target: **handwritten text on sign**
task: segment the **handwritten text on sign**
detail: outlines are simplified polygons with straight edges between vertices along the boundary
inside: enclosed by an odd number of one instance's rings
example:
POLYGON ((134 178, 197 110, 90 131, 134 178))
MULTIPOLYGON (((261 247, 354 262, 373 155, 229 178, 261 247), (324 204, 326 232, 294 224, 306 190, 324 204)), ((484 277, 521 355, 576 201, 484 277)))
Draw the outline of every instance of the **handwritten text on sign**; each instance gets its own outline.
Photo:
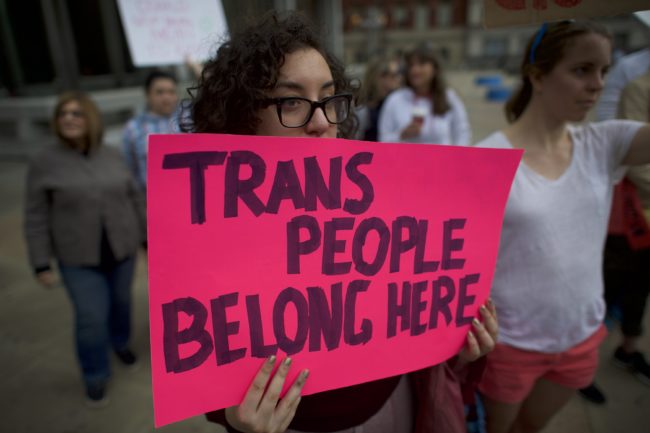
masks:
POLYGON ((648 0, 620 0, 614 1, 592 0, 484 0, 485 16, 485 27, 497 27, 501 26, 533 24, 549 21, 606 16, 621 14, 648 9, 648 0))
POLYGON ((137 66, 151 66, 183 63, 188 57, 196 61, 206 60, 228 34, 228 28, 221 0, 118 0, 119 10, 123 28, 124 28, 133 64, 137 66))
POLYGON ((156 426, 239 403, 263 359, 272 354, 293 356, 293 376, 304 367, 312 372, 303 393, 307 394, 356 384, 423 368, 446 360, 460 349, 472 318, 487 297, 492 278, 505 202, 520 156, 520 151, 399 144, 374 144, 349 140, 280 138, 195 134, 150 137, 148 191, 151 343, 156 426))

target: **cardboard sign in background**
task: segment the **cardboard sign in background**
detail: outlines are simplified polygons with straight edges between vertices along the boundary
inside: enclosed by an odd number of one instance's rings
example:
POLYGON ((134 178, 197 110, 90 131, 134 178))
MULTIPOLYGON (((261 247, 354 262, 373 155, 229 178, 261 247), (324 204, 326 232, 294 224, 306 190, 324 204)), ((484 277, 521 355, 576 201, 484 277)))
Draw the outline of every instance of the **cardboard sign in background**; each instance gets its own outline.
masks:
POLYGON ((647 0, 618 0, 614 1, 594 0, 484 0, 484 21, 485 27, 490 28, 517 25, 526 25, 567 19, 588 18, 610 16, 649 9, 650 5, 647 0))
POLYGON ((221 40, 228 35, 228 28, 221 0, 118 0, 120 15, 134 65, 140 67, 183 63, 187 57, 197 61, 205 61, 221 40))
POLYGON ((460 350, 477 309, 487 300, 498 248, 503 211, 522 151, 340 140, 192 134, 150 136, 148 158, 149 290, 155 424, 158 426, 239 403, 266 356, 274 352, 282 360, 290 350, 293 364, 287 383, 291 383, 300 369, 308 368, 311 373, 303 392, 304 395, 413 371, 445 361, 460 350), (233 216, 233 184, 241 191, 254 173, 260 174, 260 160, 267 168, 253 191, 258 203, 256 216, 248 205, 257 201, 249 195, 245 200, 235 197, 237 216, 233 216), (296 250, 289 226, 295 218, 312 220, 320 232, 318 242, 306 245, 317 237, 305 227, 295 232, 302 245, 296 250), (314 169, 322 173, 321 186, 331 187, 329 193, 314 199, 314 169), (396 221, 417 221, 427 232, 396 228, 396 221), (339 320, 338 332, 319 332, 329 313, 331 324, 339 320), (290 199, 287 179, 295 172, 299 186, 290 199), (298 273, 290 264, 291 251, 301 251, 298 273), (257 155, 255 167, 241 163, 243 155, 257 155), (369 276, 359 263, 380 263, 369 276), (190 368, 180 365, 197 354, 204 353, 190 368), (357 243, 356 235, 365 227, 367 236, 357 243), (337 206, 335 185, 340 184, 340 199, 337 206), (194 177, 195 189, 191 195, 191 178, 194 177), (192 332, 202 338, 186 338, 192 332), (196 309, 182 310, 191 303, 196 309), (386 228, 381 237, 377 228, 386 228), (329 201, 330 210, 320 200, 329 201))

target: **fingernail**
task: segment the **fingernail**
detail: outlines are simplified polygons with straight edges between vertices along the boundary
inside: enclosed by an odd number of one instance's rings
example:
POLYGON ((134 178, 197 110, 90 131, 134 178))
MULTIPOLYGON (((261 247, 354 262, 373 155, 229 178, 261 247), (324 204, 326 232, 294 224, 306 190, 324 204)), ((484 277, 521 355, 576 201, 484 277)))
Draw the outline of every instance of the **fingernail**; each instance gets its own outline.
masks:
POLYGON ((302 380, 305 381, 309 375, 309 370, 304 370, 302 373, 302 380))
POLYGON ((480 325, 480 323, 477 318, 473 318, 472 320, 472 324, 476 327, 478 328, 480 325))
POLYGON ((270 355, 267 361, 267 362, 272 365, 274 364, 276 360, 276 356, 274 355, 270 355))
POLYGON ((492 299, 490 297, 487 301, 488 306, 493 307, 494 305, 494 303, 492 299))
POLYGON ((479 309, 482 313, 484 313, 488 310, 487 309, 485 305, 481 305, 479 309))
POLYGON ((473 332, 471 331, 469 331, 468 334, 468 336, 472 338, 473 339, 475 339, 475 336, 473 332))
POLYGON ((290 357, 287 357, 284 361, 284 365, 286 366, 290 366, 290 365, 292 361, 290 357))

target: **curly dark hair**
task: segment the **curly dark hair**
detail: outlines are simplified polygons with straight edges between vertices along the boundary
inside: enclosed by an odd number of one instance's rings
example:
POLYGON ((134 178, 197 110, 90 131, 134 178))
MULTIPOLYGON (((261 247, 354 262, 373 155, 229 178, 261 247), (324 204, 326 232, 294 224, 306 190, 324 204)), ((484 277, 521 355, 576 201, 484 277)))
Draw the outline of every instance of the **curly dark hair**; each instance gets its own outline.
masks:
MULTIPOLYGON (((267 93, 276 86, 280 70, 285 60, 285 56, 303 48, 313 48, 322 54, 330 68, 337 93, 351 92, 352 88, 350 81, 345 76, 344 66, 322 46, 320 39, 311 23, 301 13, 291 12, 282 18, 275 12, 268 12, 257 22, 253 23, 234 35, 219 48, 215 56, 206 63, 197 86, 191 89, 191 123, 182 125, 182 129, 189 132, 243 134, 250 135, 254 134, 259 123, 256 113, 263 107, 262 101, 268 97, 267 93)), ((351 137, 356 129, 357 119, 351 111, 349 118, 339 126, 339 135, 343 137, 351 137)))

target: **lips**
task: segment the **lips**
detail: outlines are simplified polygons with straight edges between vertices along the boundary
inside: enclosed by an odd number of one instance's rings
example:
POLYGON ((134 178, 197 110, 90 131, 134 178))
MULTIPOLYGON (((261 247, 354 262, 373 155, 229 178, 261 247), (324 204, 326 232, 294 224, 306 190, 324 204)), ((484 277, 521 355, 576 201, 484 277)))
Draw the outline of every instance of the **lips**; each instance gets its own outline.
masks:
POLYGON ((578 101, 578 105, 583 106, 581 107, 589 108, 593 107, 596 103, 598 101, 594 100, 585 100, 581 101, 578 101))

